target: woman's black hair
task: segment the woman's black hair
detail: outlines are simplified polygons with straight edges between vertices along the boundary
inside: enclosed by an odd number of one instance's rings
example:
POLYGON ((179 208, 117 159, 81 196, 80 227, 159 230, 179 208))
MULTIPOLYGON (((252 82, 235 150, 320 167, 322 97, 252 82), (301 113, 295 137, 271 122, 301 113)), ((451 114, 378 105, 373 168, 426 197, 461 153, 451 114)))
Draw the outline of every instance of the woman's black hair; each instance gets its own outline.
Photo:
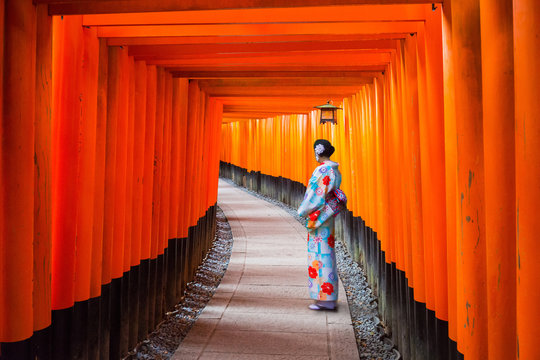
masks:
POLYGON ((335 149, 328 140, 323 139, 319 139, 314 142, 314 149, 316 153, 318 156, 329 157, 334 153, 335 149), (322 145, 322 147, 318 147, 318 145, 322 145), (318 148, 320 152, 316 152, 318 148))

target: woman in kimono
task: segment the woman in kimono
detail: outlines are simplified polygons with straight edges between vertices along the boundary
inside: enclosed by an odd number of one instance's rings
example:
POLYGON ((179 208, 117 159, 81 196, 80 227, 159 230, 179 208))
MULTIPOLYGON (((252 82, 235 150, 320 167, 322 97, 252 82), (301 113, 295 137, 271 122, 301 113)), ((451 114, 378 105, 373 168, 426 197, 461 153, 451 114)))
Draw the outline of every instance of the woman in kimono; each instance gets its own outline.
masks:
POLYGON ((336 151, 329 141, 320 139, 314 142, 315 157, 320 164, 314 171, 309 181, 304 199, 298 210, 298 214, 303 217, 308 217, 306 226, 308 230, 308 284, 310 297, 316 301, 308 307, 313 310, 331 310, 335 309, 338 296, 338 276, 335 253, 334 222, 334 216, 328 202, 328 195, 341 186, 341 175, 338 169, 339 164, 330 160, 330 156, 336 151))

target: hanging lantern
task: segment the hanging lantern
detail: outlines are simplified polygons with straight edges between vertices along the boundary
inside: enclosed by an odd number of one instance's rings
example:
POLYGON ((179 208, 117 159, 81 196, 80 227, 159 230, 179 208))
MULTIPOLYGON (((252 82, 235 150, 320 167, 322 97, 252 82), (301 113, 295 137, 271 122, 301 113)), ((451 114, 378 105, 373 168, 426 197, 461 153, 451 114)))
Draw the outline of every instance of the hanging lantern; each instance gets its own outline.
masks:
POLYGON ((322 105, 318 106, 315 106, 315 108, 320 109, 321 113, 320 119, 320 123, 323 124, 327 122, 331 122, 332 124, 336 124, 337 122, 337 110, 342 108, 340 108, 335 106, 331 104, 330 105, 330 100, 328 100, 327 104, 322 105))

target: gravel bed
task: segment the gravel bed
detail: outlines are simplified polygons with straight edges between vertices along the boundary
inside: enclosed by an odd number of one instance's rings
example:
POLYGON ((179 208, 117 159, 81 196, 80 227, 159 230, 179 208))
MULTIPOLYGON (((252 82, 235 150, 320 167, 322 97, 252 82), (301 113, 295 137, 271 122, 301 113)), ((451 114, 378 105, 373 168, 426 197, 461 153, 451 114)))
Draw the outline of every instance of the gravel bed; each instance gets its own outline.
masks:
POLYGON ((197 270, 193 281, 188 284, 184 296, 171 312, 167 313, 164 320, 159 324, 155 331, 151 333, 147 339, 140 343, 128 355, 125 359, 163 360, 170 359, 197 319, 200 314, 212 297, 226 271, 232 250, 233 240, 230 226, 222 210, 218 206, 217 215, 216 235, 212 246, 203 262, 197 270))
MULTIPOLYGON (((363 269, 356 263, 347 250, 341 239, 337 239, 336 244, 336 256, 339 275, 346 292, 353 326, 355 333, 360 359, 389 360, 397 360, 402 358, 391 339, 386 334, 384 325, 380 320, 379 316, 377 298, 372 292, 363 269)), ((306 221, 298 215, 296 209, 292 208, 284 203, 237 185, 229 179, 221 178, 221 179, 254 196, 264 200, 283 209, 287 212, 303 225, 306 221)))

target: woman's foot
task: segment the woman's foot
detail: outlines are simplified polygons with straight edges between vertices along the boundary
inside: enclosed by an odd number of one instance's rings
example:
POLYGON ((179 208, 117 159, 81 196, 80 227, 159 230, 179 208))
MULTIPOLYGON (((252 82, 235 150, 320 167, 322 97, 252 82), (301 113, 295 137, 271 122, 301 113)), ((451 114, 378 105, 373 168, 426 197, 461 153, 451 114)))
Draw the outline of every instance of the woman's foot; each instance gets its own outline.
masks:
POLYGON ((336 302, 334 301, 316 301, 316 302, 308 306, 309 309, 314 310, 335 310, 336 308, 336 302))

